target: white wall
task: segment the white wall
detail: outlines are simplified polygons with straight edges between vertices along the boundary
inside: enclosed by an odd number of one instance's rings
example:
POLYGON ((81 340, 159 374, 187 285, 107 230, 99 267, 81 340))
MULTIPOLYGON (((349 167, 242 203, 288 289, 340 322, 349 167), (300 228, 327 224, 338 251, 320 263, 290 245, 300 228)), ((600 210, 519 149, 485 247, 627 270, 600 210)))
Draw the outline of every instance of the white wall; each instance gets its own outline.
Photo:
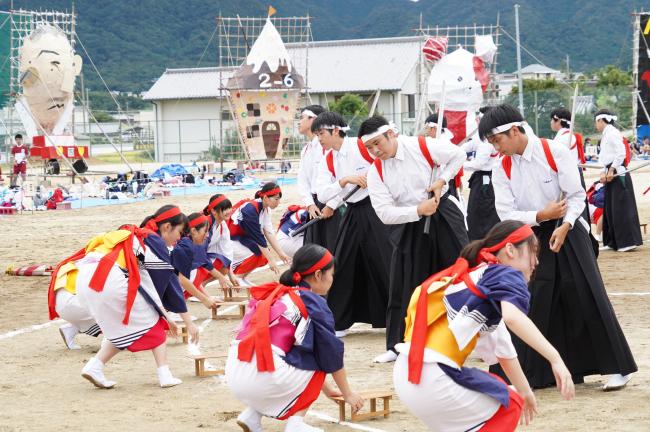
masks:
MULTIPOLYGON (((156 148, 157 159, 162 162, 175 161, 188 162, 194 160, 203 152, 208 150, 211 141, 217 145, 220 141, 220 103, 218 98, 212 99, 190 99, 157 101, 158 111, 156 133, 156 148)), ((225 131, 234 127, 232 121, 223 121, 224 135, 225 131)), ((224 100, 223 109, 228 111, 228 103, 224 100)))

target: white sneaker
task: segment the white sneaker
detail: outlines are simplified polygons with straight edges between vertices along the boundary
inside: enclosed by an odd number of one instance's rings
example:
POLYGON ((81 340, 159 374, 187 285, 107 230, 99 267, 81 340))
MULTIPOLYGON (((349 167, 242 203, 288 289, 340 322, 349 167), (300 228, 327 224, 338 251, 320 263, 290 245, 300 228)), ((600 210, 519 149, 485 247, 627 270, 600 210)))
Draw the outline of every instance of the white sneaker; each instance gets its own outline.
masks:
POLYGON ((611 250, 612 248, 608 246, 604 245, 604 246, 599 247, 599 251, 604 251, 611 250))
POLYGON ((246 408, 237 418, 237 424, 241 427, 244 432, 263 432, 261 421, 262 415, 258 412, 251 408, 246 408))
POLYGON ((335 332, 336 337, 341 338, 345 337, 349 333, 349 329, 344 330, 336 331, 335 332))
POLYGON ((619 390, 625 387, 632 377, 632 373, 624 376, 620 374, 616 374, 611 376, 606 384, 602 388, 603 391, 612 391, 619 390))
POLYGON ((309 425, 304 422, 304 418, 301 416, 293 416, 288 419, 285 427, 284 432, 324 432, 324 429, 314 427, 309 425))
POLYGON ((193 296, 192 296, 188 298, 188 301, 191 302, 200 302, 202 301, 197 298, 193 296))
POLYGON ((75 326, 71 324, 65 324, 59 328, 59 331, 67 348, 71 350, 78 350, 82 348, 74 341, 75 336, 79 333, 79 329, 75 326))
POLYGON ((174 377, 171 372, 168 365, 158 367, 157 371, 160 385, 161 388, 167 388, 175 386, 181 384, 182 380, 174 377))
POLYGON ((619 252, 626 252, 631 251, 637 248, 637 246, 635 245, 632 246, 624 247, 617 250, 619 252))
POLYGON ((373 360, 374 363, 386 363, 393 362, 397 359, 397 355, 394 351, 390 350, 387 350, 387 351, 375 357, 373 360))
POLYGON ((104 364, 99 360, 95 357, 92 357, 86 364, 82 370, 82 377, 88 380, 94 385, 99 388, 105 389, 109 389, 113 388, 117 383, 106 379, 103 373, 103 368, 104 364))

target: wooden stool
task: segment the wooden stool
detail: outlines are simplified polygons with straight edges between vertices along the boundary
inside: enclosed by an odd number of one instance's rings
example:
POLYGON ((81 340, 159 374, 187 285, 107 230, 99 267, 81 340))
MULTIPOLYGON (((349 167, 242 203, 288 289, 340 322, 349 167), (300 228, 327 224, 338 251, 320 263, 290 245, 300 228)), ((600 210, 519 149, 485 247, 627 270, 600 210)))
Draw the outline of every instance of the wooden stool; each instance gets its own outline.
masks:
POLYGON ((15 207, 0 207, 0 215, 13 215, 17 214, 17 208, 15 207))
POLYGON ((195 361, 195 375, 198 377, 205 377, 217 375, 224 375, 225 373, 224 369, 212 370, 205 370, 205 359, 226 359, 228 356, 221 355, 199 354, 188 356, 195 361))
POLYGON ((64 201, 57 203, 56 211, 57 210, 70 210, 72 207, 71 208, 72 202, 70 201, 64 201))
POLYGON ((643 233, 646 234, 647 232, 647 225, 646 223, 642 223, 641 222, 640 227, 643 228, 643 233))
POLYGON ((222 288, 224 301, 227 302, 244 302, 250 299, 250 291, 246 289, 246 296, 235 296, 234 293, 236 289, 234 288, 222 288))
POLYGON ((247 301, 234 301, 230 302, 223 302, 216 305, 216 307, 212 308, 212 319, 216 320, 221 319, 239 319, 243 318, 245 314, 247 301), (237 314, 219 315, 217 310, 222 307, 227 307, 229 306, 238 306, 239 310, 237 314))
MULTIPOLYGON (((364 391, 357 393, 370 403, 370 412, 360 414, 358 413, 351 413, 351 421, 355 422, 377 417, 381 417, 388 418, 390 411, 390 400, 392 399, 393 395, 392 391, 386 391, 377 390, 373 391, 364 391), (377 410, 377 399, 383 399, 383 410, 377 410)), ((343 396, 339 396, 331 398, 339 405, 339 421, 342 422, 346 420, 346 415, 345 402, 343 396)))
POLYGON ((179 328, 181 331, 181 335, 183 344, 188 344, 189 340, 189 336, 187 328, 185 325, 185 324, 176 323, 176 324, 179 328))

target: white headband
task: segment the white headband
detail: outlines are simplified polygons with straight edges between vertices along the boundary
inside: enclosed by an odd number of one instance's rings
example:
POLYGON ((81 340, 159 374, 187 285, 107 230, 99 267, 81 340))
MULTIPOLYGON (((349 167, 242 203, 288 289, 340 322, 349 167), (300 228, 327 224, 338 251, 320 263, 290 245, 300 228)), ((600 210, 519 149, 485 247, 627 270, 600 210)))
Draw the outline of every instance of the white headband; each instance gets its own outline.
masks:
MULTIPOLYGON (((431 122, 429 122, 425 124, 425 126, 433 128, 433 127, 437 127, 437 123, 431 122)), ((445 131, 448 130, 446 127, 441 128, 445 131)))
POLYGON ((553 115, 553 119, 559 121, 563 121, 567 123, 569 126, 571 123, 571 121, 569 120, 559 118, 557 115, 553 115))
POLYGON ((341 131, 346 132, 350 130, 350 127, 348 126, 329 125, 328 125, 324 126, 321 126, 320 129, 324 129, 331 130, 338 129, 341 131))
POLYGON ((361 136, 361 140, 364 144, 373 139, 385 133, 389 130, 391 130, 395 133, 397 134, 398 133, 398 129, 394 123, 390 122, 389 124, 385 125, 383 125, 376 130, 377 131, 361 136))
POLYGON ((595 117, 595 120, 603 119, 608 121, 609 122, 613 121, 617 121, 617 116, 612 115, 608 114, 600 114, 595 117))
POLYGON ((490 136, 494 135, 508 131, 513 127, 515 126, 519 127, 523 126, 521 122, 512 122, 497 127, 493 129, 490 133, 490 136))
POLYGON ((314 118, 318 116, 312 111, 307 109, 304 109, 301 113, 301 115, 305 115, 311 118, 313 117, 314 118))

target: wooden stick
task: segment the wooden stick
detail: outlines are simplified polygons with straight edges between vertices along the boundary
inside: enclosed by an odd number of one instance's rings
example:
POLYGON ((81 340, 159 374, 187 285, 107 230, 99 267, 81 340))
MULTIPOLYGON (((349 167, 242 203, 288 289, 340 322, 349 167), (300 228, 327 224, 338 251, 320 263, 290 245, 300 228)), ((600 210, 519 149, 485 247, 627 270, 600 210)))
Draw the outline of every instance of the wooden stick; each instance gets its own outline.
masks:
MULTIPOLYGON (((436 131, 436 140, 440 138, 442 132, 442 128, 444 116, 446 93, 446 82, 443 80, 442 84, 441 99, 440 105, 438 111, 438 115, 436 131)), ((434 181, 437 177, 438 171, 438 167, 439 166, 435 165, 432 170, 429 185, 430 186, 434 181)), ((430 233, 431 216, 427 216, 425 222, 424 231, 425 235, 430 233)), ((431 191, 429 194, 429 199, 431 199, 433 194, 431 191)))
MULTIPOLYGON (((323 218, 321 217, 316 217, 295 230, 294 230, 289 233, 289 237, 294 237, 307 230, 311 226, 315 224, 323 218)), ((361 187, 357 185, 357 186, 344 197, 342 202, 335 210, 335 211, 341 206, 358 191, 361 187)))

